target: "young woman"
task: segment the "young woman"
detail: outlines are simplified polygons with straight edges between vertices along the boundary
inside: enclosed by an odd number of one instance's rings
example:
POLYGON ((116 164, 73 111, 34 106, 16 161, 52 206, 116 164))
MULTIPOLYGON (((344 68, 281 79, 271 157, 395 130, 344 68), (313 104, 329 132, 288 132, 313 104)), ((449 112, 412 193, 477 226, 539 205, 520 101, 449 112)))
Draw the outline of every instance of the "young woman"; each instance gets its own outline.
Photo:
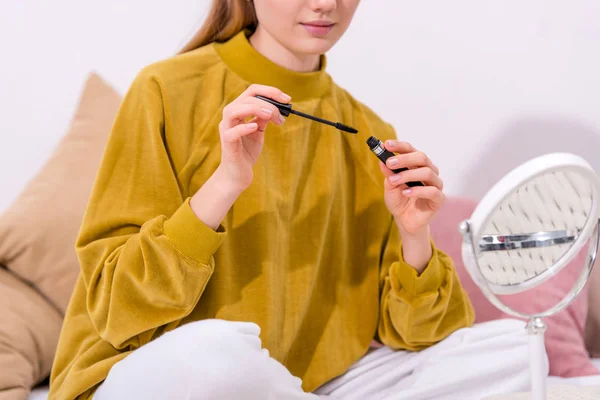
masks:
POLYGON ((393 128, 335 84, 326 71, 325 53, 339 40, 351 21, 360 0, 215 0, 204 27, 179 55, 144 68, 134 80, 117 116, 76 245, 82 268, 64 324, 51 379, 51 399, 311 399, 320 394, 345 395, 340 378, 352 383, 350 392, 359 398, 392 389, 408 372, 397 368, 395 377, 378 382, 366 372, 392 370, 390 362, 428 348, 474 322, 473 310, 455 272, 452 261, 431 242, 429 225, 444 202, 443 185, 436 166, 425 154, 396 139, 393 128), (283 119, 277 108, 255 96, 259 95, 290 104, 296 109, 359 129, 356 136, 294 115, 283 119), (387 149, 398 154, 384 165, 370 152, 365 141, 371 134, 384 140, 387 149), (374 338, 381 342, 386 355, 361 368, 374 338), (407 181, 422 181, 426 186, 407 189, 407 181), (391 168, 406 167, 410 170, 394 175, 391 168))

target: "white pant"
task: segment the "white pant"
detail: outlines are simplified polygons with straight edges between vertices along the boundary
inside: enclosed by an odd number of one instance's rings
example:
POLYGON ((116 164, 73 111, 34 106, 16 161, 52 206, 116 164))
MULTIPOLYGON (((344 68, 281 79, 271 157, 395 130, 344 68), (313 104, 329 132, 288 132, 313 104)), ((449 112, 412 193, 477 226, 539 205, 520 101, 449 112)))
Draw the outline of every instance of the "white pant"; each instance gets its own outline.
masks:
POLYGON ((393 351, 386 347, 372 350, 341 376, 325 384, 313 394, 303 392, 299 378, 292 376, 284 366, 269 356, 268 352, 261 348, 258 325, 252 323, 205 320, 182 326, 141 347, 113 366, 107 378, 94 395, 94 400, 145 399, 237 399, 316 400, 320 398, 369 400, 390 399, 459 399, 463 400, 476 399, 495 394, 529 390, 528 345, 524 322, 513 320, 494 321, 459 330, 440 343, 420 352, 393 351))

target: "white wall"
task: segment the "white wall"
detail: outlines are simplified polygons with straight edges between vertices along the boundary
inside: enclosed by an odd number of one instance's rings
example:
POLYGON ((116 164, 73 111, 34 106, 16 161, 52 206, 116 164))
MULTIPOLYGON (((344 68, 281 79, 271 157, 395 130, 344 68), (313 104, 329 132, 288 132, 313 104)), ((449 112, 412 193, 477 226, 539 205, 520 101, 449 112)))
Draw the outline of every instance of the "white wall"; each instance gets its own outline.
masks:
MULTIPOLYGON (((339 83, 395 125, 399 137, 426 151, 441 169, 448 194, 465 194, 477 196, 511 166, 535 154, 560 149, 581 153, 598 168, 600 163, 594 158, 600 139, 600 0, 514 0, 492 1, 465 0, 443 1, 364 0, 348 33, 329 55, 329 71, 339 83)), ((90 70, 96 70, 123 93, 141 66, 170 55, 183 44, 201 22, 209 0, 150 1, 146 0, 26 0, 1 0, 0 5, 0 211, 7 207, 25 183, 44 162, 67 127, 84 79, 90 70)))

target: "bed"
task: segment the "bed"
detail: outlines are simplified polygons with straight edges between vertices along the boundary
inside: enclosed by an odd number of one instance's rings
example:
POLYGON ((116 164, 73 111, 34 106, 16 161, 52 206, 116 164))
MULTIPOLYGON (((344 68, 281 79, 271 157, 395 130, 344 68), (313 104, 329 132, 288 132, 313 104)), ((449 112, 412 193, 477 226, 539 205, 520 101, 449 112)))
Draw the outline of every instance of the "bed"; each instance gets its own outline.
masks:
MULTIPOLYGON (((584 377, 574 378, 565 378, 549 377, 549 384, 571 383, 571 384, 596 386, 596 385, 600 386, 600 375, 595 376, 584 377)), ((43 387, 39 387, 32 391, 29 400, 47 400, 48 387, 44 386, 43 387)), ((592 360, 597 369, 600 371, 600 358, 592 359, 592 360)))

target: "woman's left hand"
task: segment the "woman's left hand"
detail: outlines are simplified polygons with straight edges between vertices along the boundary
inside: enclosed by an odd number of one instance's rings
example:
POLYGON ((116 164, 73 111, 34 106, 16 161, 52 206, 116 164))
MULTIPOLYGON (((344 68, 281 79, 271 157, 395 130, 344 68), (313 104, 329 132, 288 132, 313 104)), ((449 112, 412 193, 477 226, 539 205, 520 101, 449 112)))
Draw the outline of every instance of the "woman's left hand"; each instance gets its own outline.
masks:
POLYGON ((402 234, 418 236, 422 232, 428 231, 429 224, 445 201, 445 196, 443 192, 443 182, 439 175, 439 170, 424 153, 417 151, 410 143, 389 140, 384 143, 388 151, 398 154, 388 159, 385 166, 380 162, 381 170, 386 177, 384 185, 385 191, 384 196, 386 205, 393 216, 402 234), (407 187, 406 182, 417 181, 423 182, 425 186, 407 187), (408 170, 395 174, 391 170, 408 167, 408 170))

